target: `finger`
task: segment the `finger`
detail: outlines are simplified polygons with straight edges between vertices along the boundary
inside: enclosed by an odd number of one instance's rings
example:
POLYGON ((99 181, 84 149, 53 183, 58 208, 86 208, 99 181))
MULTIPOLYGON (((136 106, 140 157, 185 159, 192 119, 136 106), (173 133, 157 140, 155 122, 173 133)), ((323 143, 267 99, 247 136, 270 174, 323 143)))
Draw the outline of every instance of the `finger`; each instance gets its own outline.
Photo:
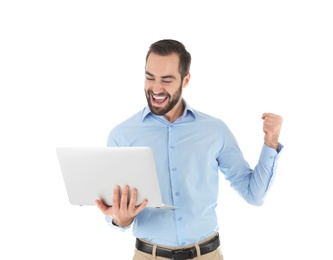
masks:
POLYGON ((120 203, 120 186, 118 185, 116 185, 114 189, 113 197, 112 202, 112 206, 117 209, 119 209, 120 203))
POLYGON ((98 200, 95 200, 95 203, 98 208, 102 211, 102 213, 106 214, 106 212, 109 207, 105 205, 102 201, 98 200))
POLYGON ((263 123, 263 128, 264 132, 271 131, 273 131, 276 127, 276 122, 273 121, 275 120, 270 119, 266 117, 266 118, 263 123))
POLYGON ((136 188, 134 188, 131 193, 131 197, 129 205, 130 214, 133 216, 136 216, 138 214, 147 206, 148 202, 146 199, 140 204, 141 205, 136 206, 138 192, 136 188))
POLYGON ((129 208, 133 210, 134 211, 136 205, 137 199, 137 194, 138 192, 136 188, 133 188, 131 192, 131 195, 129 203, 129 208))
POLYGON ((281 116, 270 113, 271 114, 267 114, 264 119, 264 125, 268 126, 272 126, 277 127, 281 126, 282 122, 282 118, 281 116))
POLYGON ((263 121, 263 130, 266 134, 268 125, 269 118, 269 114, 267 113, 263 113, 262 117, 263 121))
POLYGON ((134 214, 136 215, 140 213, 147 205, 148 204, 148 200, 146 198, 140 205, 136 207, 134 214))
POLYGON ((263 113, 261 118, 264 119, 267 117, 268 113, 264 112, 266 113, 263 113))
POLYGON ((125 185, 123 189, 120 201, 120 209, 126 209, 127 211, 128 204, 128 200, 129 186, 127 185, 125 185))

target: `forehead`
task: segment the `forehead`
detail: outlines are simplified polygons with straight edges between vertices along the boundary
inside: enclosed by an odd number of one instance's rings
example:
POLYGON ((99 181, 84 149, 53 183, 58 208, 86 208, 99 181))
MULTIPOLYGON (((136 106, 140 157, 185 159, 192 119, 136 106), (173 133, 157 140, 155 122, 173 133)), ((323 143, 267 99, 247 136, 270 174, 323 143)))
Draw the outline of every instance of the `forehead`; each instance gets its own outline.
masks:
POLYGON ((158 55, 154 53, 151 53, 148 57, 146 65, 146 71, 156 76, 175 75, 179 74, 179 56, 175 53, 165 56, 158 55))

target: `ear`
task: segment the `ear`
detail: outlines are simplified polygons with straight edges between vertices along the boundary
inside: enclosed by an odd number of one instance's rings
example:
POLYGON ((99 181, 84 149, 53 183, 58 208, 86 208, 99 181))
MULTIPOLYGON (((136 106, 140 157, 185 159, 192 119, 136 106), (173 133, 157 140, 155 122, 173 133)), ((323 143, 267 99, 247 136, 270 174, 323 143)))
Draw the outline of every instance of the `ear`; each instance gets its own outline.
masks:
POLYGON ((184 78, 183 81, 183 86, 181 87, 185 88, 188 84, 191 76, 189 72, 184 78))

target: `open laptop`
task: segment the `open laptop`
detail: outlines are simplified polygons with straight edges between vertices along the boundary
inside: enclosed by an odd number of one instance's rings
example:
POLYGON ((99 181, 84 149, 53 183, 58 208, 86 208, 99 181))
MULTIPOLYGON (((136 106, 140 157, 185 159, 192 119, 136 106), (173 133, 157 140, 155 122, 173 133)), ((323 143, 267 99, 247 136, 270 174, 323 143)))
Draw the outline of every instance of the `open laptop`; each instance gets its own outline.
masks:
POLYGON ((144 199, 148 199, 147 207, 160 208, 167 208, 174 209, 175 207, 171 205, 167 205, 163 203, 156 169, 152 149, 149 147, 58 147, 56 150, 57 155, 70 203, 74 205, 95 205, 95 200, 99 199, 111 207, 114 188, 117 185, 123 188, 125 184, 129 185, 130 189, 135 187, 138 191, 137 205, 143 202, 144 199))

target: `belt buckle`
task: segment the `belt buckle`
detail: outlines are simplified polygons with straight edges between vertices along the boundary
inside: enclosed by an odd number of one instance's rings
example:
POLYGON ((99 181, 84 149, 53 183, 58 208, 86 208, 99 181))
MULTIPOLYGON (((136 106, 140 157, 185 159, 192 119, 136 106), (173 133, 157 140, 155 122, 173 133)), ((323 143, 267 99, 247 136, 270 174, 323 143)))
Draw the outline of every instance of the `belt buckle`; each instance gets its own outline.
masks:
POLYGON ((187 248, 189 249, 184 249, 172 250, 172 259, 175 260, 182 260, 193 259, 195 256, 194 248, 187 248))

